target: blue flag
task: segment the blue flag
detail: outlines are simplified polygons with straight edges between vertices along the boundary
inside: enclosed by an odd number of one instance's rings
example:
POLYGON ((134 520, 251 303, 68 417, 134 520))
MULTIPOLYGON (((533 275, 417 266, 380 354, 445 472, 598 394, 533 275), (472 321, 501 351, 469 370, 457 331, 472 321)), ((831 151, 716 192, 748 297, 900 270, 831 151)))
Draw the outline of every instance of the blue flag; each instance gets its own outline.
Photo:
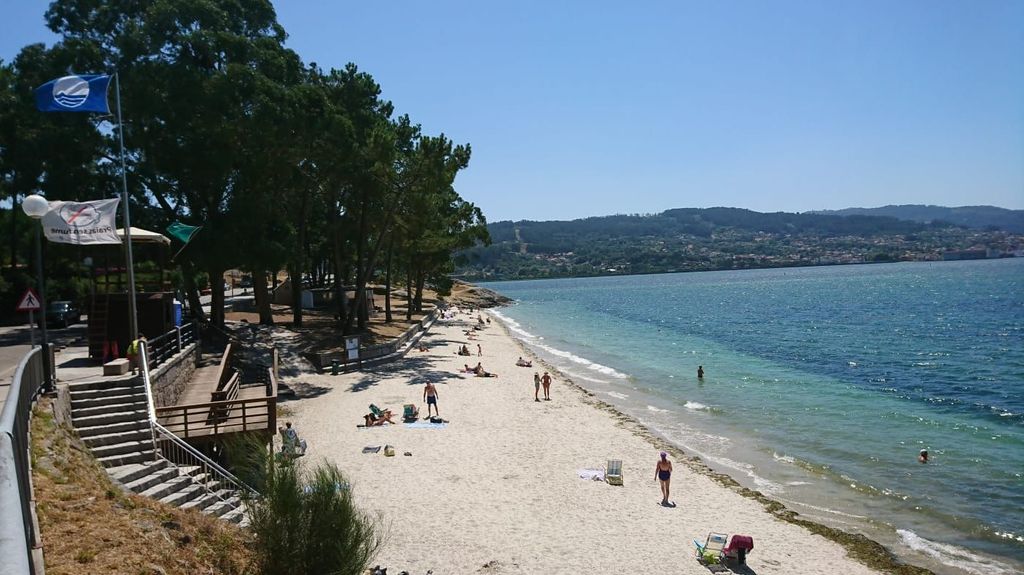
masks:
POLYGON ((110 75, 70 75, 46 83, 36 89, 35 94, 36 104, 39 111, 48 112, 60 111, 75 112, 96 112, 109 113, 109 108, 107 102, 107 90, 111 79, 110 75))

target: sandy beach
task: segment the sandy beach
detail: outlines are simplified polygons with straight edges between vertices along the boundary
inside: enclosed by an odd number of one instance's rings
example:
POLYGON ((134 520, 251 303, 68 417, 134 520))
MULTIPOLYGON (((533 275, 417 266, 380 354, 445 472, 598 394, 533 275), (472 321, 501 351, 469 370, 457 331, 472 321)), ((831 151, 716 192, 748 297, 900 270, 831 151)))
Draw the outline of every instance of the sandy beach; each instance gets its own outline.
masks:
POLYGON ((551 401, 534 401, 533 373, 547 369, 535 359, 533 368, 516 367, 516 359, 525 353, 494 318, 472 341, 462 332, 474 323, 476 315, 459 314, 454 321, 437 321, 421 341, 428 351, 411 350, 404 359, 380 368, 336 376, 306 374, 284 380, 303 398, 285 403, 292 413, 289 417, 308 446, 306 465, 322 460, 334 461, 351 481, 358 505, 381 518, 389 536, 375 564, 414 574, 511 573, 582 573, 661 572, 705 574, 710 571, 695 560, 692 539, 704 540, 710 531, 753 536, 754 546, 743 574, 859 574, 880 573, 848 557, 843 546, 769 514, 763 505, 686 466, 679 451, 669 450, 675 468, 671 482, 673 507, 663 507, 654 469, 661 447, 633 421, 618 414, 557 374, 551 388, 551 401), (410 428, 403 424, 359 429, 370 403, 400 414, 404 403, 420 405, 420 421, 427 414, 422 395, 428 380, 437 386, 440 415, 449 422, 442 428, 410 428), (624 486, 580 478, 580 469, 603 469, 608 459, 622 459, 624 486), (463 365, 479 362, 498 378, 481 378, 459 372, 463 365), (396 456, 363 452, 364 447, 394 445, 396 456), (466 343, 473 357, 456 356, 457 346, 466 343))

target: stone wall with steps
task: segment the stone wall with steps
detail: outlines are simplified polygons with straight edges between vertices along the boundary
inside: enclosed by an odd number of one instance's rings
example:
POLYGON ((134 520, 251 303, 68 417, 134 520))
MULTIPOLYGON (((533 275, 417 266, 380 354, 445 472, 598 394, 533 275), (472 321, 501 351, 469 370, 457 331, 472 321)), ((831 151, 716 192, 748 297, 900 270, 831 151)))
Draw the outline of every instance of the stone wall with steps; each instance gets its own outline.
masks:
POLYGON ((179 466, 157 456, 150 428, 143 379, 138 376, 72 384, 67 387, 73 428, 115 481, 130 491, 182 508, 193 508, 235 523, 248 524, 240 499, 233 492, 220 488, 216 481, 202 474, 199 467, 179 466))

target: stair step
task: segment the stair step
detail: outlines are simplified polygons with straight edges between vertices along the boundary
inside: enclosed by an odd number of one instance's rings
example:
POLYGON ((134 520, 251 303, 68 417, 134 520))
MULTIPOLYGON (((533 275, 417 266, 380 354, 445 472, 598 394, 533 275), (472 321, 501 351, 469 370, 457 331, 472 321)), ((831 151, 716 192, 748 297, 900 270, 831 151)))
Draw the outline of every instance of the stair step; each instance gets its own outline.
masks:
POLYGON ((134 422, 139 423, 144 422, 148 422, 148 412, 144 409, 128 409, 123 411, 84 416, 79 414, 73 414, 73 424, 76 429, 108 425, 113 423, 134 422))
POLYGON ((112 467, 107 469, 108 474, 117 482, 126 485, 145 476, 155 473, 166 468, 170 465, 166 460, 158 459, 159 460, 142 463, 137 463, 126 465, 119 467, 112 467))
POLYGON ((158 484, 140 492, 140 495, 155 499, 160 499, 178 491, 184 489, 192 484, 190 478, 178 476, 168 481, 158 484))
POLYGON ((215 517, 220 517, 236 509, 240 506, 240 503, 232 503, 230 500, 226 501, 222 500, 204 509, 204 512, 215 517))
POLYGON ((110 405, 117 405, 141 403, 145 404, 147 400, 144 393, 130 393, 132 394, 103 396, 79 399, 72 399, 71 403, 73 412, 87 408, 100 407, 110 405))
POLYGON ((221 501, 216 495, 208 494, 203 496, 184 503, 180 507, 183 509, 195 509, 198 511, 203 511, 221 501))
POLYGON ((90 427, 82 427, 76 428, 78 436, 84 440, 96 436, 137 431, 142 431, 149 432, 148 418, 137 421, 126 421, 90 427))
POLYGON ((97 457, 97 461, 106 468, 117 467, 135 463, 142 463, 154 461, 155 457, 155 451, 149 450, 101 457, 97 457))
POLYGON ((83 439, 83 442, 92 449, 113 445, 131 442, 149 442, 151 445, 152 437, 149 430, 131 430, 133 431, 111 433, 91 436, 83 439))
POLYGON ((147 403, 144 396, 140 398, 102 405, 72 409, 72 414, 73 418, 94 416, 127 411, 147 411, 147 403))
POLYGON ((141 394, 144 398, 145 394, 144 388, 129 384, 132 382, 121 380, 113 382, 121 385, 105 388, 87 388, 77 389, 73 388, 69 389, 73 405, 78 401, 87 399, 104 398, 108 398, 113 396, 141 394))
POLYGON ((148 450, 152 451, 153 445, 151 441, 148 441, 148 435, 146 441, 131 440, 118 443, 96 446, 91 448, 93 455, 100 459, 111 456, 120 455, 148 450))
POLYGON ((125 484, 125 487, 136 493, 141 493, 154 486, 174 479, 179 476, 178 472, 173 466, 169 466, 125 484))
POLYGON ((169 505, 180 506, 185 503, 201 497, 208 492, 200 486, 193 483, 188 486, 170 495, 161 498, 160 501, 169 505))
POLYGON ((237 508, 225 514, 220 516, 220 518, 227 521, 231 523, 240 524, 246 517, 244 509, 240 508, 237 508))
POLYGON ((69 391, 73 393, 79 392, 85 390, 103 390, 118 387, 126 387, 130 386, 142 389, 141 376, 135 376, 127 375, 120 377, 108 377, 98 380, 86 382, 76 383, 69 385, 69 391), (132 378, 137 378, 139 382, 132 382, 132 378))

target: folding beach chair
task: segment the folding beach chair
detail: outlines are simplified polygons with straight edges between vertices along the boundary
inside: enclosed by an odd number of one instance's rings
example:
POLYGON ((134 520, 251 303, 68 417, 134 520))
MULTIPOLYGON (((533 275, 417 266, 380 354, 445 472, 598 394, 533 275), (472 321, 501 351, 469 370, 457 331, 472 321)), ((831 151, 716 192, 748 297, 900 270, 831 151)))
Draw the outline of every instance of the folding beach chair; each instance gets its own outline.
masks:
POLYGON ((606 468, 605 478, 607 483, 611 485, 623 485, 622 470, 622 464, 621 460, 608 460, 606 468))
POLYGON ((745 565, 747 555, 753 548, 753 541, 751 536, 733 534, 728 543, 722 550, 722 556, 726 559, 735 561, 739 565, 745 565))
POLYGON ((418 419, 418 415, 419 411, 417 407, 413 404, 404 404, 403 409, 403 421, 408 422, 414 421, 418 419))
POLYGON ((714 532, 710 532, 703 546, 697 539, 693 540, 696 547, 696 557, 699 562, 706 565, 717 565, 722 563, 724 558, 723 551, 726 545, 728 539, 728 535, 714 532))

